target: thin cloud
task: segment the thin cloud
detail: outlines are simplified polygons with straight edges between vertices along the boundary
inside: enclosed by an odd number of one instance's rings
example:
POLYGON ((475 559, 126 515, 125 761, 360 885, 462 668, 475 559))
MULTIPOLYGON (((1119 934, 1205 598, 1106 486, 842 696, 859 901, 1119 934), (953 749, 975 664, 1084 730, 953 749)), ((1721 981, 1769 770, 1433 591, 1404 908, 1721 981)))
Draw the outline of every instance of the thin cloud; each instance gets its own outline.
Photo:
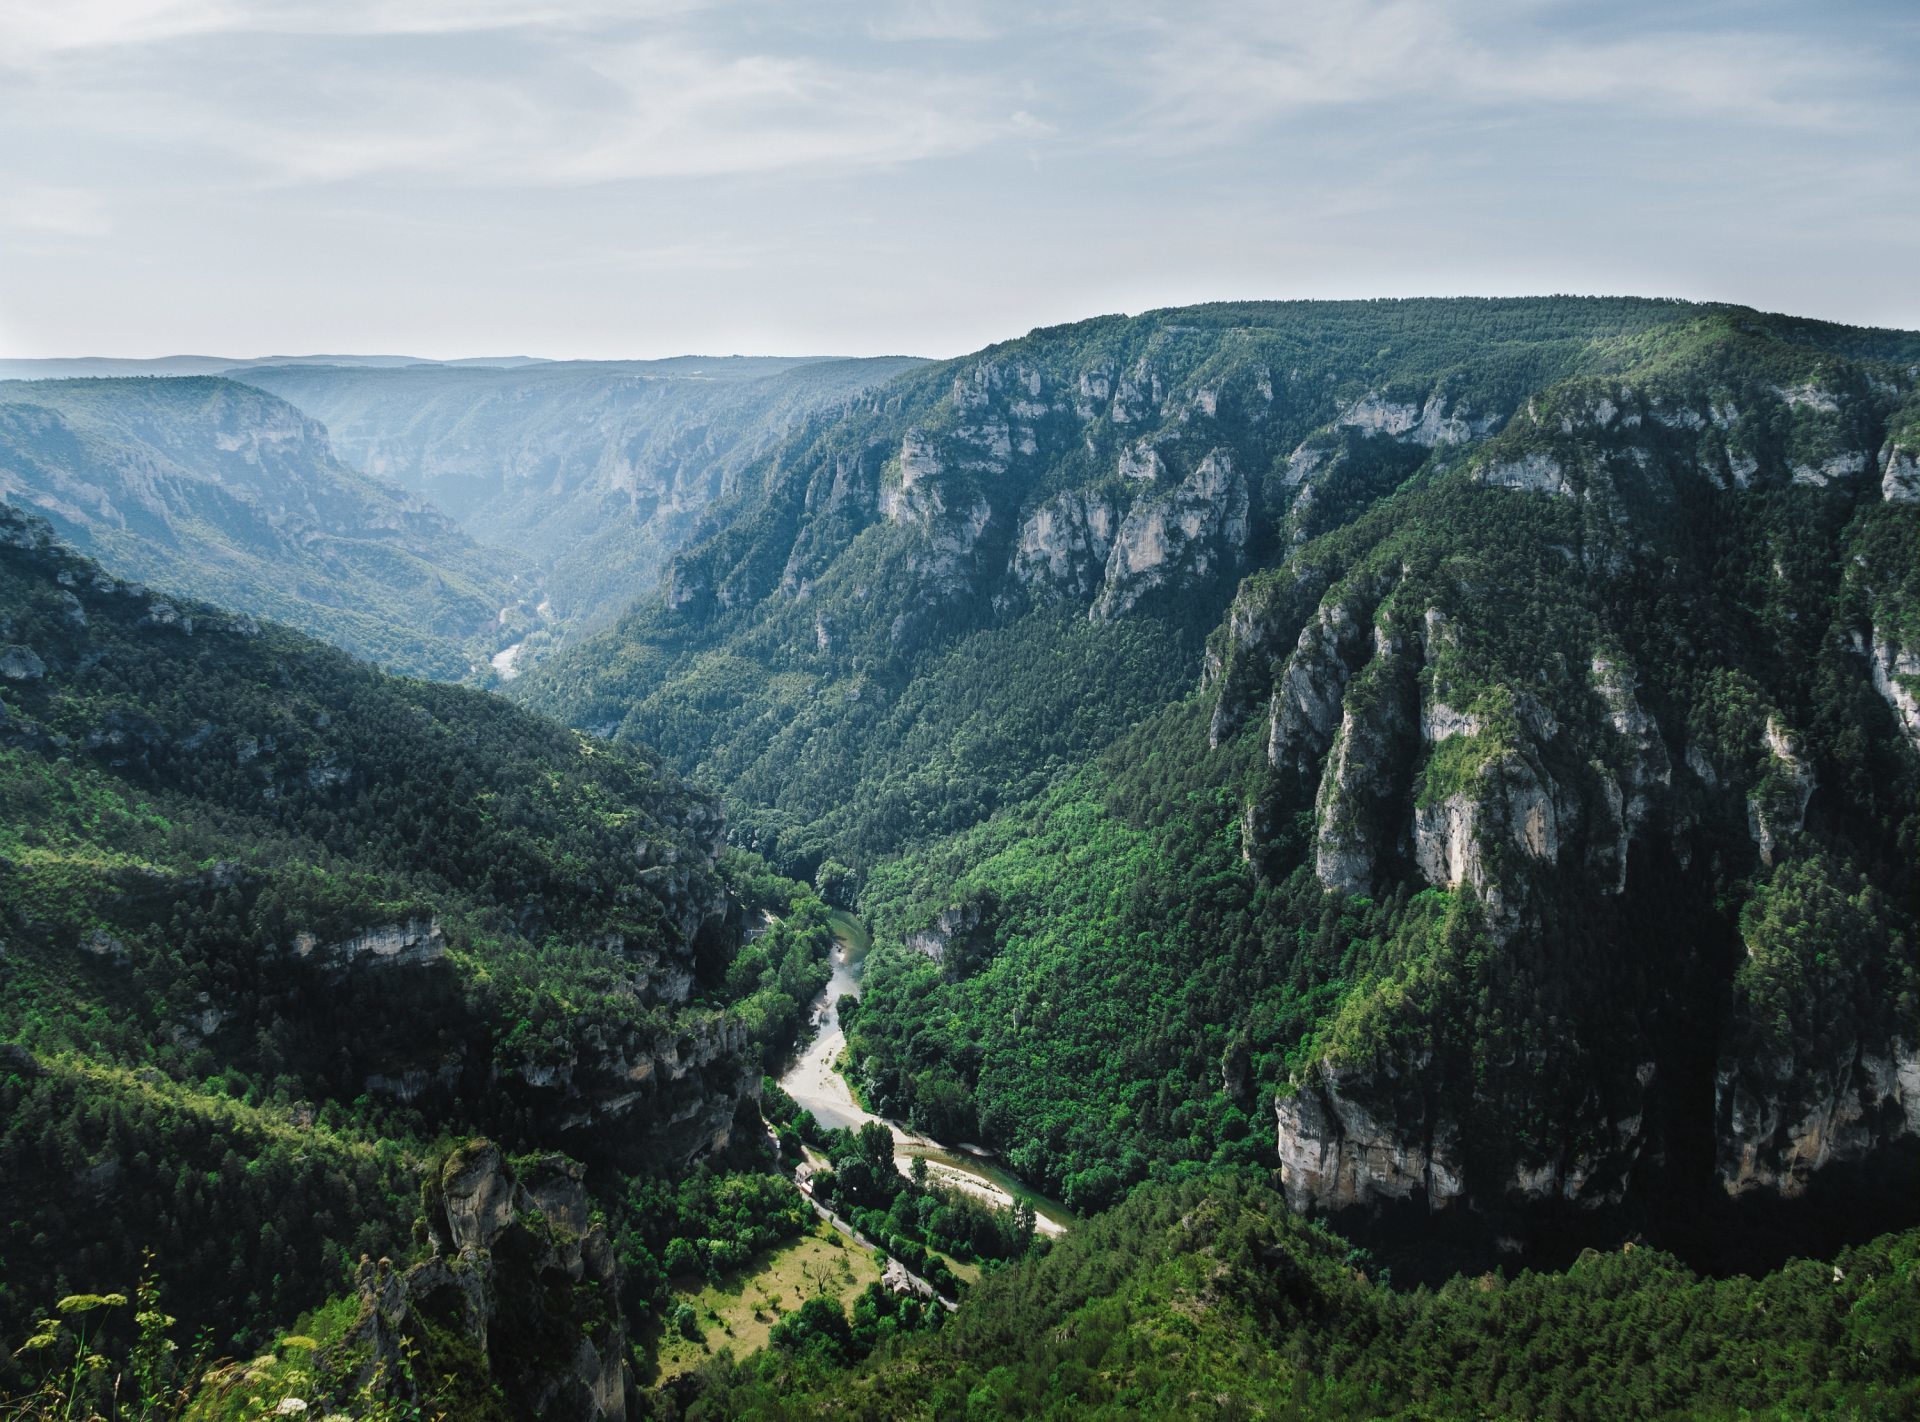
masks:
POLYGON ((1202 6, 1176 17, 1151 4, 1116 5, 1102 11, 1109 53, 1118 65, 1141 66, 1143 105, 1161 136, 1184 142, 1225 142, 1271 121, 1319 109, 1401 105, 1412 100, 1441 107, 1608 105, 1649 111, 1688 112, 1799 127, 1829 126, 1851 110, 1863 76, 1883 67, 1876 57, 1797 34, 1666 28, 1646 34, 1644 24, 1622 25, 1630 34, 1571 41, 1540 21, 1538 5, 1441 6, 1426 0, 1330 0, 1314 7, 1242 3, 1202 6))
MULTIPOLYGON (((64 136, 140 145, 222 175, 221 184, 279 187, 391 178, 451 187, 540 187, 651 179, 859 171, 961 153, 1017 133, 1032 138, 1035 125, 991 72, 952 73, 933 65, 854 63, 762 45, 708 39, 698 25, 668 21, 595 24, 595 7, 497 3, 472 9, 426 0, 396 9, 327 8, 324 40, 288 34, 314 15, 293 5, 264 16, 219 5, 100 4, 62 33, 62 55, 35 72, 30 108, 37 117, 58 113, 64 136), (101 36, 109 13, 144 39, 114 45, 101 36)), ((686 20, 690 5, 656 6, 686 20)))
POLYGON ((711 0, 486 0, 17 0, 0 12, 0 67, 28 68, 91 51, 128 50, 203 37, 291 35, 353 37, 453 35, 523 29, 579 30, 690 13, 709 7, 711 0))
POLYGON ((99 238, 108 236, 114 230, 104 200, 94 193, 77 188, 30 186, 11 190, 0 198, 0 227, 16 231, 80 238, 99 238))

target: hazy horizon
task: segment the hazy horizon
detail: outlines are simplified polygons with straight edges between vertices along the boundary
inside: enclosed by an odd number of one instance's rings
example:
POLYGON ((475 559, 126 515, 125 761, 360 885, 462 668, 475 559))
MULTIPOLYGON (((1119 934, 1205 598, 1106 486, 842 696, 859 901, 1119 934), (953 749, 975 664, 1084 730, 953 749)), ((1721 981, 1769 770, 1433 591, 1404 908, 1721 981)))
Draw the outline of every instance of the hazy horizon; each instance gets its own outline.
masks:
MULTIPOLYGON (((331 360, 381 363, 390 369, 412 364, 502 369, 520 365, 655 363, 686 359, 730 360, 753 359, 817 361, 901 358, 938 362, 1021 337, 1044 327, 1036 326, 991 337, 965 349, 932 353, 908 350, 835 351, 767 350, 665 350, 655 353, 582 356, 524 351, 451 351, 438 354, 351 348, 329 352, 286 350, 224 355, 201 351, 166 351, 134 354, 94 351, 61 355, 0 354, 0 379, 10 378, 3 370, 11 365, 75 363, 159 363, 171 361, 201 361, 239 366, 285 363, 324 364, 331 360)), ((1599 291, 1591 292, 1491 292, 1409 293, 1397 296, 1374 296, 1206 298, 1210 301, 1341 303, 1355 301, 1490 299, 1545 300, 1557 297, 1633 298, 1746 307, 1759 312, 1865 328, 1920 331, 1920 319, 1911 325, 1843 320, 1820 313, 1657 293, 1599 291)), ((1108 317, 1132 318, 1153 311, 1206 302, 1143 307, 1135 311, 1099 311, 1046 325, 1067 325, 1108 317)))

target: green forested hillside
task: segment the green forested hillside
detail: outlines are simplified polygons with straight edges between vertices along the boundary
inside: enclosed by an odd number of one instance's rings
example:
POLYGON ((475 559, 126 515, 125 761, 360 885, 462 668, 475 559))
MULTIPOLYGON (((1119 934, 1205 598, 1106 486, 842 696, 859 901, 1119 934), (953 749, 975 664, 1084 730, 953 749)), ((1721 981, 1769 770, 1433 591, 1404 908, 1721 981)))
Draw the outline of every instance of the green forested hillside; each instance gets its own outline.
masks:
MULTIPOLYGON (((460 1139, 482 1133, 514 1152, 568 1150, 593 1167, 595 1197, 616 1217, 629 1191, 658 1176, 671 1199, 697 1157, 733 1148, 758 1168, 757 1084, 825 979, 825 914, 809 893, 722 853, 719 808, 640 752, 596 742, 478 692, 391 677, 284 628, 122 583, 53 541, 43 523, 0 507, 0 1111, 0 1334, 16 1349, 36 1313, 65 1295, 132 1287, 146 1249, 186 1338, 204 1325, 218 1350, 252 1346, 352 1283, 355 1259, 412 1256, 421 1182, 460 1139), (735 965, 745 904, 778 910, 784 922, 735 965)), ((646 1225, 657 1248, 684 1227, 670 1203, 646 1225)), ((665 1294, 636 1272, 635 1319, 665 1294)))
POLYGON ((891 1343, 851 1370, 836 1362, 830 1340, 770 1351, 742 1366, 715 1364, 665 1414, 689 1418, 1419 1418, 1857 1418, 1913 1416, 1920 1365, 1912 1323, 1920 1302, 1920 1236, 1892 1235, 1828 1262, 1799 1261, 1763 1279, 1705 1280, 1654 1249, 1589 1252, 1564 1273, 1456 1278, 1440 1290, 1392 1291, 1343 1242, 1298 1221, 1278 1195, 1228 1176, 1176 1186, 1148 1186, 1040 1259, 992 1279, 940 1334, 891 1343))
POLYGON ((174 1310, 237 1360, 182 1374, 196 1418, 334 1411, 351 1417, 1913 1416, 1920 1134, 1920 337, 1664 301, 1558 299, 1215 305, 1057 327, 897 378, 737 461, 653 598, 512 682, 512 701, 388 677, 286 630, 120 583, 9 513, 0 534, 0 1187, 23 1202, 0 1236, 0 1329, 42 1416, 106 1388, 85 1361, 94 1316, 110 1358, 142 1358, 140 1248, 174 1310), (942 1183, 884 1123, 829 1132, 786 1091, 766 1087, 829 976, 829 899, 873 928, 860 995, 837 1004, 857 1104, 967 1154, 981 1147, 1071 1208, 1064 1239, 942 1183), (884 1255, 818 1224, 790 1173, 884 1255), (889 1257, 960 1302, 952 1314, 909 1277, 865 1288, 889 1257))
POLYGON ((521 635, 534 620, 530 566, 517 554, 479 548, 432 505, 341 465, 329 452, 326 431, 291 406, 248 386, 215 377, 0 382, 0 497, 47 517, 61 537, 119 575, 291 624, 397 670, 453 681, 480 676, 495 649, 521 635))
MULTIPOLYGON (((900 377, 846 417, 806 431, 741 476, 737 491, 708 516, 721 529, 677 558, 665 586, 621 622, 514 685, 518 697, 567 720, 644 741, 730 795, 743 829, 788 864, 835 856, 865 864, 1012 801, 1110 741, 1117 729, 1192 689, 1203 639, 1224 613, 1240 573, 1284 559, 1294 542, 1345 523, 1416 471, 1498 430, 1530 393, 1577 371, 1623 369, 1698 321, 1702 308, 1658 301, 1557 299, 1223 304, 1052 328, 900 377), (1170 505, 1211 450, 1225 450, 1248 496, 1239 528, 1208 527, 1162 570, 1117 570, 1124 612, 1100 600, 1127 513, 1170 505), (1086 522, 1105 517, 1105 542, 1086 522)), ((1920 360, 1920 339, 1746 314, 1721 319, 1764 325, 1781 346, 1814 341, 1920 360)))
POLYGON ((1915 1146, 1915 870, 1920 844, 1912 574, 1920 556, 1907 464, 1920 338, 1677 303, 1543 300, 1204 307, 1048 330, 901 379, 869 410, 788 446, 739 497, 723 530, 678 557, 661 597, 521 685, 536 705, 647 743, 731 799, 741 835, 794 873, 851 862, 879 937, 852 1043, 856 1076, 877 1108, 950 1139, 981 1139, 1082 1208, 1099 1208, 1138 1181, 1203 1162, 1280 1164, 1301 1209, 1452 1208, 1492 1240, 1624 1232, 1730 1199, 1789 1199, 1868 1160, 1906 1161, 1915 1146))

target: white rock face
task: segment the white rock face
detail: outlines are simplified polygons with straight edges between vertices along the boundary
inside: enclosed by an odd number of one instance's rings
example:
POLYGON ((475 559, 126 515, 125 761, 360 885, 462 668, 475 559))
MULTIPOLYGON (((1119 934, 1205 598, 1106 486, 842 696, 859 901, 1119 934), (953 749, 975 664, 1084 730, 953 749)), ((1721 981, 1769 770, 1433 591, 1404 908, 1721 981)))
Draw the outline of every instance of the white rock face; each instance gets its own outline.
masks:
POLYGON ((1436 390, 1421 404, 1391 401, 1379 392, 1369 392, 1346 409, 1335 421, 1336 426, 1392 437, 1429 448, 1462 444, 1487 431, 1493 422, 1489 419, 1471 420, 1458 408, 1450 411, 1446 397, 1436 390))
POLYGON ((1637 673, 1624 662, 1605 656, 1595 656, 1590 663, 1590 684, 1606 708, 1609 721, 1619 738, 1623 758, 1618 768, 1619 788, 1624 800, 1617 813, 1619 837, 1616 848, 1618 875, 1615 893, 1624 890, 1627 861, 1627 840, 1640 831, 1648 820, 1655 797, 1672 785, 1672 760, 1658 726, 1639 701, 1637 673))
POLYGON ((1537 451, 1528 453, 1519 459, 1485 466, 1477 474, 1478 481, 1489 486, 1510 488, 1559 496, 1569 495, 1571 491, 1560 463, 1550 456, 1537 451))
POLYGON ((1423 706, 1421 724, 1423 738, 1431 744, 1462 735, 1471 736, 1478 735, 1484 729, 1482 719, 1476 714, 1460 711, 1443 703, 1431 702, 1423 706))
POLYGON ((1769 754, 1769 769, 1748 801, 1749 832, 1759 850, 1762 864, 1773 866, 1783 841, 1803 829, 1806 810, 1817 783, 1813 767, 1798 754, 1798 738, 1775 716, 1769 714, 1762 735, 1762 744, 1769 754))
POLYGON ((1394 846, 1383 841, 1383 809, 1404 790, 1394 770, 1400 748, 1410 737, 1416 719, 1407 680, 1402 679, 1398 648, 1384 631, 1375 627, 1376 655, 1362 675, 1368 680, 1363 694, 1347 696, 1342 705, 1340 729, 1326 762, 1316 798, 1315 871, 1326 888, 1351 895, 1370 893, 1381 861, 1394 846))
POLYGON ((1353 1075, 1319 1062, 1296 1093, 1275 1099, 1277 1142, 1283 1189, 1294 1209, 1337 1210, 1384 1200, 1400 1200, 1423 1191, 1430 1207, 1445 1207, 1465 1193, 1455 1132, 1447 1125, 1434 1131, 1430 1148, 1410 1139, 1392 1122, 1384 1121, 1352 1096, 1353 1075))
POLYGON ((419 917, 404 922, 375 927, 343 940, 322 945, 314 935, 304 931, 296 935, 292 949, 296 958, 330 966, 341 972, 362 965, 381 968, 420 967, 439 961, 446 956, 446 943, 438 919, 419 917))
POLYGON ((1868 466, 1869 456, 1863 451, 1848 451, 1829 457, 1818 465, 1800 464, 1794 466, 1792 478, 1795 484, 1823 488, 1837 480, 1851 479, 1863 473, 1868 466))
POLYGON ((1807 408, 1823 413, 1836 413, 1840 408, 1839 399, 1834 393, 1811 383, 1803 383, 1795 386, 1777 386, 1771 387, 1774 394, 1787 403, 1790 407, 1807 408))
POLYGON ((1225 449, 1215 449, 1173 492, 1140 500, 1129 512, 1116 533, 1106 564, 1102 589, 1090 616, 1103 622, 1126 614, 1148 593, 1175 581, 1192 582, 1237 565, 1247 539, 1249 503, 1247 484, 1225 449))
MULTIPOLYGON (((940 452, 923 432, 913 428, 904 436, 899 457, 900 484, 881 489, 880 511, 891 524, 924 532, 928 545, 914 567, 928 593, 944 597, 964 593, 971 585, 971 561, 974 549, 992 517, 992 507, 982 494, 972 494, 963 505, 949 506, 949 492, 940 481, 948 466, 940 452)), ((979 468, 981 460, 963 457, 960 467, 979 468)), ((999 459, 997 443, 988 449, 988 464, 999 459)))
POLYGON ((0 680, 19 682, 35 681, 44 677, 46 669, 43 660, 30 648, 18 645, 0 647, 0 680))
POLYGON ((1884 466, 1881 489, 1883 499, 1888 502, 1920 502, 1920 453, 1896 444, 1889 447, 1884 466))
POLYGON ((1896 1040, 1882 1051, 1860 1046, 1825 1064, 1796 1062, 1791 1053, 1777 1062, 1752 1064, 1721 1063, 1717 1078, 1719 1128, 1717 1170, 1723 1189, 1733 1197, 1762 1190, 1790 1198, 1803 1194, 1815 1173, 1829 1164, 1859 1159, 1896 1140, 1920 1135, 1920 1053, 1912 1043, 1896 1040))
POLYGON ((1296 447, 1290 455, 1282 477, 1283 483, 1288 486, 1297 486, 1307 480, 1323 465, 1333 452, 1330 448, 1309 440, 1296 447))
POLYGON ((1906 738, 1920 752, 1920 698, 1915 695, 1920 688, 1920 649, 1900 647, 1884 629, 1875 627, 1869 659, 1871 679, 1875 689, 1893 710, 1906 738))
POLYGON ((1313 620, 1303 628, 1275 688, 1271 705, 1268 762, 1277 767, 1290 763, 1303 775, 1309 774, 1329 749, 1342 716, 1342 702, 1350 675, 1364 655, 1371 619, 1364 599, 1358 597, 1324 601, 1313 620))
POLYGON ((944 463, 930 439, 917 428, 908 430, 903 439, 899 459, 901 474, 900 485, 883 488, 880 499, 883 516, 895 524, 922 522, 942 507, 937 490, 932 483, 944 470, 944 463))
POLYGON ((1069 491, 1046 501, 1024 520, 1017 535, 1009 572, 1035 595, 1089 597, 1101 582, 1120 519, 1108 499, 1087 491, 1069 491))
POLYGON ((1475 784, 1430 805, 1416 806, 1413 829, 1415 862, 1431 885, 1450 891, 1469 884, 1489 906, 1489 920, 1495 920, 1506 894, 1489 870, 1487 851, 1492 846, 1507 844, 1530 860, 1548 865, 1558 861, 1562 835, 1561 815, 1551 786, 1525 757, 1508 751, 1489 763, 1475 784))
POLYGON ((1160 454, 1144 439, 1123 448, 1120 454, 1117 469, 1120 477, 1137 482, 1152 483, 1165 474, 1166 466, 1160 454))

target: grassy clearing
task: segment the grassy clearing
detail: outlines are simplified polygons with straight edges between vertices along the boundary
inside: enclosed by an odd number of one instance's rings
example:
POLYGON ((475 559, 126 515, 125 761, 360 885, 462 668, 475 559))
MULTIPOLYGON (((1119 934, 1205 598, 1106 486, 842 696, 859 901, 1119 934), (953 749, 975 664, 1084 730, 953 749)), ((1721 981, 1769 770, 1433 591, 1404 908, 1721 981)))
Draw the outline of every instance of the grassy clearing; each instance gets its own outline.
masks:
POLYGON ((702 1342, 690 1341, 669 1329, 661 1339, 656 1361, 661 1381, 692 1369, 726 1347, 741 1358, 766 1346, 773 1324, 817 1292, 827 1294, 846 1306, 882 1273, 869 1252, 843 1237, 823 1222, 817 1222, 813 1230, 796 1241, 759 1257, 746 1269, 718 1283, 676 1290, 676 1300, 692 1305, 704 1337, 702 1342))

